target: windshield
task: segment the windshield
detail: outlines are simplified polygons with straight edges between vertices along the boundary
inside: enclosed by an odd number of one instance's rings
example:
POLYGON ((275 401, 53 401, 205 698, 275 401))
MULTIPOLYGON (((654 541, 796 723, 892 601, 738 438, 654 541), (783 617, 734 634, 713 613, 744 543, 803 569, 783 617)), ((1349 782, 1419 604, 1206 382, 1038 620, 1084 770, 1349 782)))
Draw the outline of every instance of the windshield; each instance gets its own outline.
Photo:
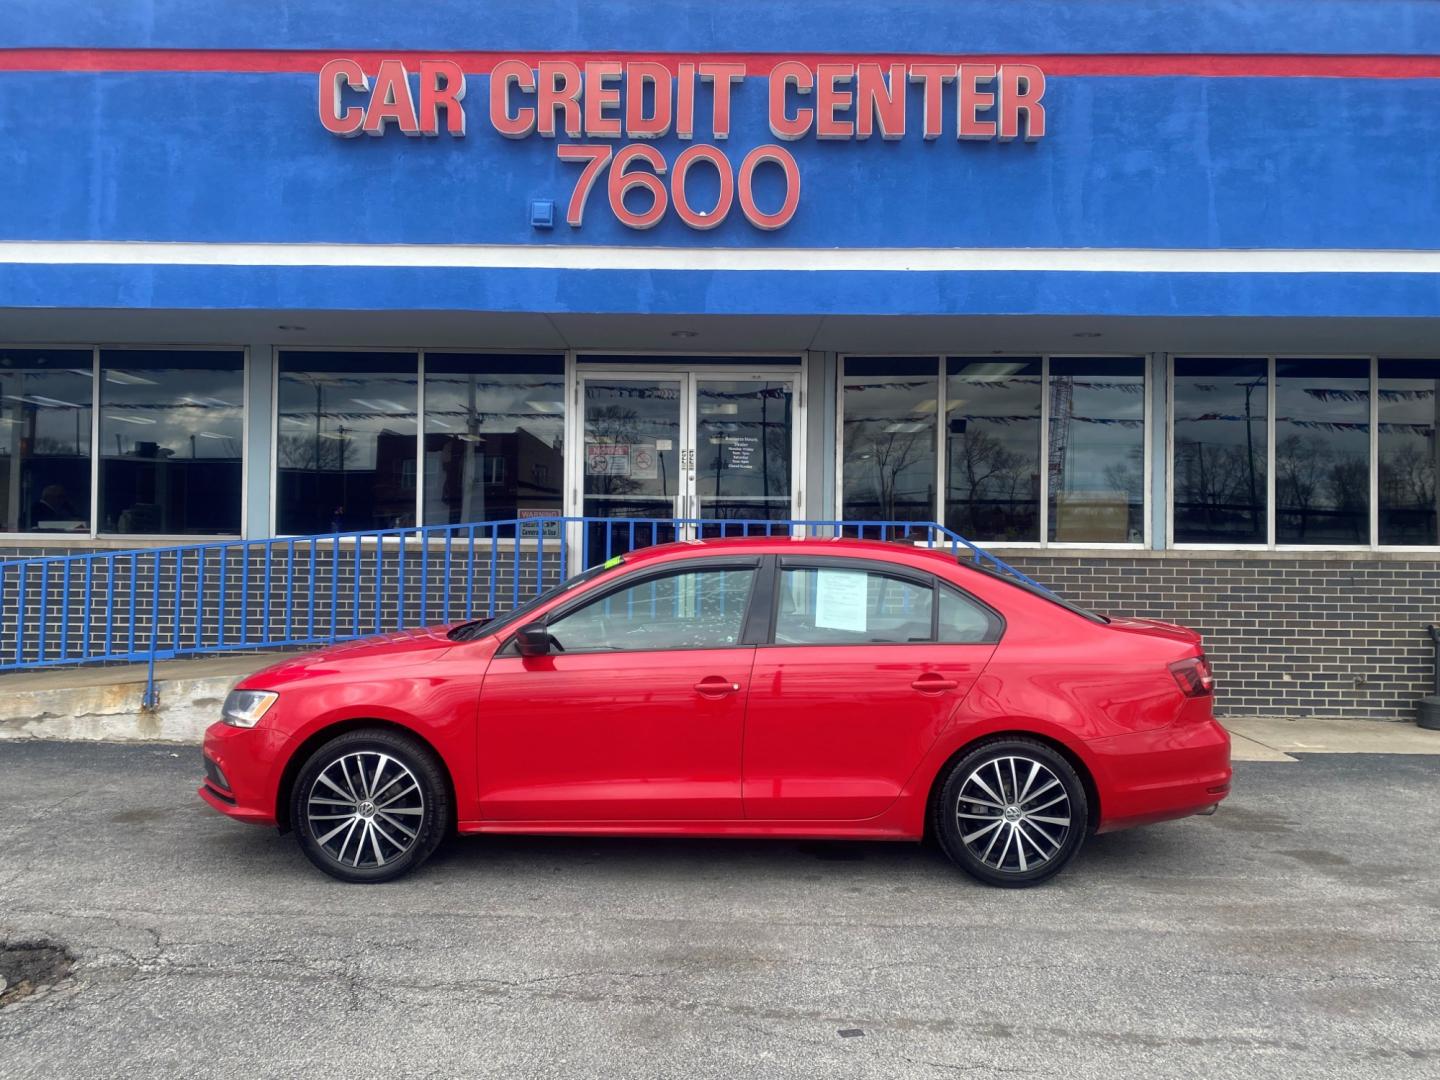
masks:
POLYGON ((536 596, 510 611, 493 618, 480 619, 465 623, 452 629, 447 636, 454 641, 466 641, 497 632, 522 622, 532 614, 555 598, 568 592, 623 564, 623 557, 618 556, 568 579, 536 596))

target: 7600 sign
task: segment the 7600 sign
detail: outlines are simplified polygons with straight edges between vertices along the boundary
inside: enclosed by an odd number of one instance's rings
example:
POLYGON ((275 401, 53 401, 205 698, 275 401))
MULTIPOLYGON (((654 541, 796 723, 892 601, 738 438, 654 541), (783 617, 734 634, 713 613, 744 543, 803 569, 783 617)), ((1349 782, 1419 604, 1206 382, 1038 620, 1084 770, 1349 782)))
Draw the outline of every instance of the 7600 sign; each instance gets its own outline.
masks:
POLYGON ((660 222, 672 205, 681 222, 695 230, 708 230, 721 224, 730 213, 737 196, 744 218, 757 228, 771 231, 785 226, 795 214, 800 194, 800 175, 794 156, 778 145, 762 145, 746 154, 736 174, 728 157, 715 145, 695 144, 680 152, 671 168, 659 150, 644 143, 632 143, 615 152, 611 146, 590 144, 560 144, 555 149, 560 160, 584 164, 566 209, 566 221, 571 227, 581 227, 589 195, 602 174, 608 169, 607 192, 611 210, 621 223, 635 230, 650 229, 660 222), (754 193, 754 175, 765 164, 775 164, 783 173, 785 196, 778 210, 766 212, 757 205, 754 193), (691 168, 703 162, 718 174, 718 196, 713 208, 697 209, 688 196, 687 183, 691 168), (627 195, 638 188, 649 203, 637 211, 626 206, 627 195), (668 193, 663 177, 668 171, 670 178, 668 193))

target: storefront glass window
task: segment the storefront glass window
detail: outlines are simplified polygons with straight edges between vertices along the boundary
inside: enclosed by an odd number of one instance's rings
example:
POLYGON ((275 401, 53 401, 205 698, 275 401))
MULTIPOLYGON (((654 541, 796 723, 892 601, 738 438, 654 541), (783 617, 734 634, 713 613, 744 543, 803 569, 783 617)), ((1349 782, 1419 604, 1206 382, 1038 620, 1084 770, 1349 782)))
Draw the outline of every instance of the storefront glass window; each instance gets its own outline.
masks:
POLYGON ((1265 544, 1268 539, 1267 501, 1268 417, 1267 359, 1177 358, 1174 362, 1173 444, 1174 540, 1179 543, 1265 544))
POLYGON ((418 356, 414 353, 289 351, 280 353, 277 428, 277 531, 282 535, 382 529, 414 525, 416 509, 418 356))
POLYGON ((967 538, 982 541, 1039 541, 1039 515, 1042 366, 1039 358, 991 359, 952 357, 947 360, 946 415, 946 477, 945 526, 967 538))
POLYGON ((424 522, 430 525, 561 515, 563 511, 564 359, 560 356, 425 353, 425 477, 424 522))
POLYGON ((0 531, 33 531, 88 532, 90 525, 92 390, 93 353, 89 350, 0 350, 0 508, 4 508, 0 531))
POLYGON ((1440 505, 1436 481, 1440 468, 1440 443, 1437 439, 1437 428, 1440 424, 1440 360, 1379 360, 1378 410, 1379 432, 1379 539, 1381 544, 1404 545, 1434 545, 1440 542, 1440 505))
POLYGON ((844 361, 843 390, 843 515, 851 520, 934 520, 935 514, 938 378, 938 358, 886 358, 849 358, 844 361))
POLYGON ((1050 360, 1049 539, 1057 542, 1140 543, 1144 538, 1144 510, 1145 382, 1143 358, 1055 358, 1050 360))
POLYGON ((244 355, 241 351, 145 349, 121 349, 101 351, 99 529, 101 533, 238 535, 241 525, 242 487, 244 355))
POLYGON ((1328 544, 1349 545, 1369 543, 1369 361, 1362 359, 1284 359, 1276 361, 1275 477, 1276 491, 1276 542, 1282 544, 1328 544))

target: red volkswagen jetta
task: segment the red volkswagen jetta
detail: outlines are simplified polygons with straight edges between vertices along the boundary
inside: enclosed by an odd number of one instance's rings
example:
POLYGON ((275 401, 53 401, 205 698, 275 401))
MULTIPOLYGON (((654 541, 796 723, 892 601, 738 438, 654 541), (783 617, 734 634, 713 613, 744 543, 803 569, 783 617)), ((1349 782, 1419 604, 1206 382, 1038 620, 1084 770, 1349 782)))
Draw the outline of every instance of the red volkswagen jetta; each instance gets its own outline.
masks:
POLYGON ((389 635, 286 660, 241 681, 204 740, 203 800, 232 818, 295 830, 303 851, 319 868, 347 882, 388 881, 422 864, 447 832, 920 839, 929 829, 954 863, 985 883, 1029 886, 1052 876, 1074 857, 1087 834, 1212 811, 1230 787, 1229 736, 1212 717, 1210 671, 1195 632, 1155 621, 1104 618, 936 551, 876 542, 753 538, 666 545, 610 560, 498 619, 389 635))

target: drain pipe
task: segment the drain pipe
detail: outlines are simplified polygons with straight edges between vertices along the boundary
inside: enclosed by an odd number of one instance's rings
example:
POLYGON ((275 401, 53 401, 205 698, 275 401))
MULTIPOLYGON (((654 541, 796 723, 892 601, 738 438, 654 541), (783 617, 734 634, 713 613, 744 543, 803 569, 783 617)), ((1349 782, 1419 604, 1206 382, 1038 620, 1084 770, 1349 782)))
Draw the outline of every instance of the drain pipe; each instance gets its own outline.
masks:
POLYGON ((1434 671, 1435 686, 1433 695, 1421 699, 1418 708, 1418 723, 1420 727, 1433 730, 1440 730, 1440 625, 1432 624, 1426 627, 1431 637, 1436 652, 1434 671))

